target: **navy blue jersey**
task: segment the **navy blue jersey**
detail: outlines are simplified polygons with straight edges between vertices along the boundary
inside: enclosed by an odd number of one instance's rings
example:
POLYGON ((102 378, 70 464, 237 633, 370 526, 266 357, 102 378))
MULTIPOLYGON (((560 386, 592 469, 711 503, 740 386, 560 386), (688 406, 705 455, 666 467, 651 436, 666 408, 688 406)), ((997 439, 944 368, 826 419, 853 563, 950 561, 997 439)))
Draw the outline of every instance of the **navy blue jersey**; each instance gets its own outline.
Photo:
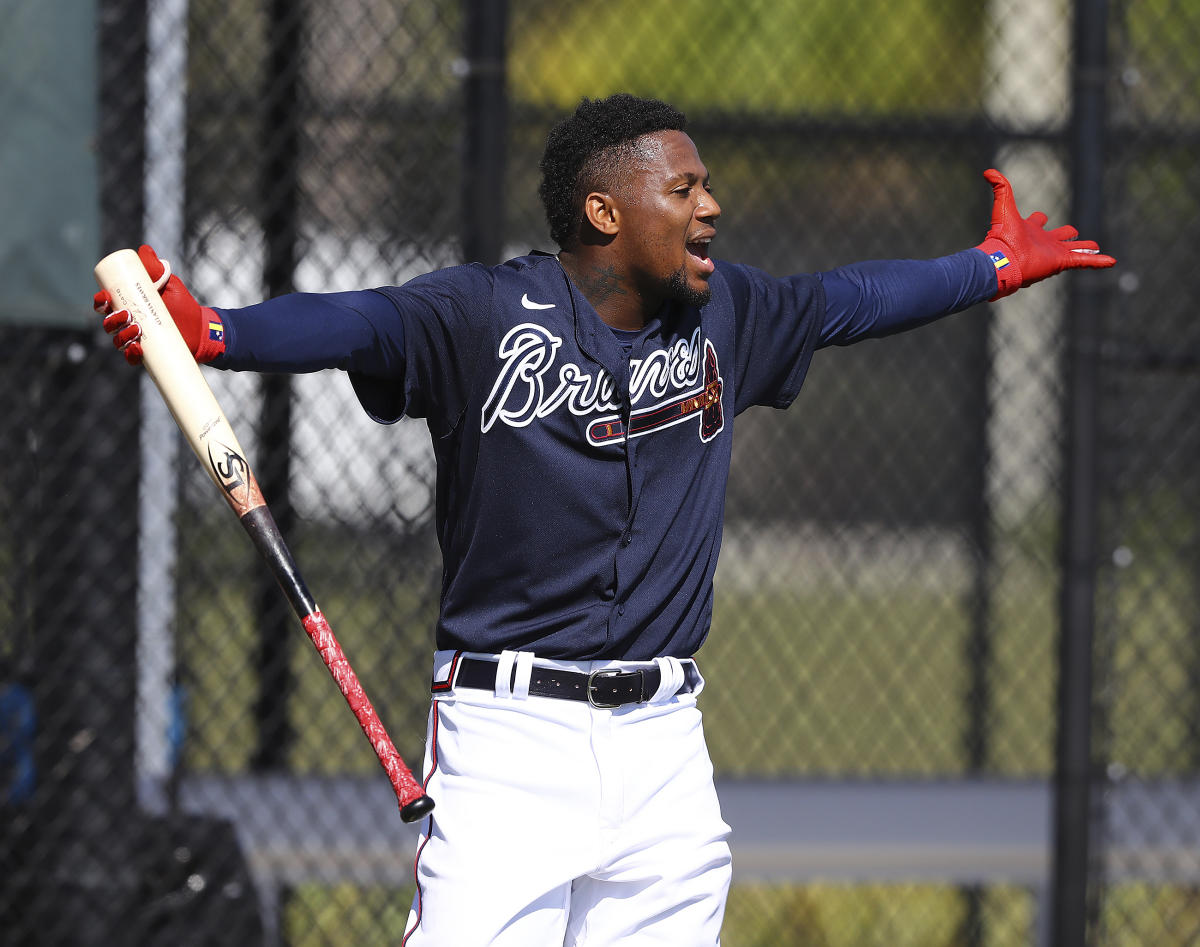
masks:
POLYGON ((477 265, 448 268, 384 290, 403 321, 405 368, 394 382, 356 373, 351 376, 364 407, 377 419, 390 420, 401 412, 428 420, 437 459, 436 521, 445 564, 437 647, 483 651, 523 648, 551 658, 645 658, 693 655, 708 633, 735 414, 754 404, 787 405, 798 393, 816 343, 824 306, 820 282, 807 275, 779 281, 746 267, 719 262, 710 283, 713 299, 703 310, 674 304, 630 339, 628 351, 568 278, 554 256, 533 255, 489 269, 477 265))
POLYGON ((229 347, 221 367, 302 370, 331 366, 346 368, 365 411, 383 423, 407 415, 427 422, 437 460, 436 528, 444 559, 437 648, 492 652, 522 648, 554 659, 689 657, 701 646, 709 627, 735 416, 752 405, 787 407, 799 392, 815 348, 904 329, 986 298, 995 291, 995 274, 981 253, 968 251, 941 260, 859 265, 826 274, 775 278, 751 267, 717 260, 710 302, 701 309, 672 303, 638 333, 614 333, 571 282, 555 257, 536 253, 492 268, 469 264, 425 274, 404 285, 362 293, 285 297, 293 315, 310 308, 322 320, 336 312, 336 331, 302 327, 280 346, 280 325, 227 313, 229 347), (836 301, 827 316, 825 282, 836 301))

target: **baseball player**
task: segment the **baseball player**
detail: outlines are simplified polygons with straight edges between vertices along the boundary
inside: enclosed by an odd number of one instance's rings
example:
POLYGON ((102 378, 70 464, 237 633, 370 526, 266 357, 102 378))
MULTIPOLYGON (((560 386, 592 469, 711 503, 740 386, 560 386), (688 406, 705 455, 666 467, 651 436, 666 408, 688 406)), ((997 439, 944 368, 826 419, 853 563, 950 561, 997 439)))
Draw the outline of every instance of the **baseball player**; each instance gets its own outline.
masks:
MULTIPOLYGON (((665 103, 622 95, 584 102, 549 133, 539 188, 558 253, 531 253, 496 266, 461 265, 423 275, 402 286, 329 294, 292 294, 240 309, 204 308, 173 274, 162 284, 161 295, 198 360, 223 369, 269 371, 345 370, 366 413, 385 424, 406 416, 426 420, 437 461, 436 525, 444 561, 424 774, 437 808, 423 825, 416 857, 417 889, 404 942, 409 947, 495 945, 717 945, 732 870, 696 700, 705 683, 694 657, 709 631, 734 419, 752 405, 786 408, 797 397, 815 350, 907 330, 1069 269, 1110 267, 1116 262, 1068 226, 1046 231, 1044 214, 1021 217, 1006 178, 987 170, 995 198, 990 230, 979 246, 936 259, 873 262, 782 278, 710 255, 721 210, 682 114, 665 103)), ((100 293, 95 305, 128 361, 138 363, 140 327, 100 293)), ((138 252, 158 280, 167 272, 150 247, 138 252)))

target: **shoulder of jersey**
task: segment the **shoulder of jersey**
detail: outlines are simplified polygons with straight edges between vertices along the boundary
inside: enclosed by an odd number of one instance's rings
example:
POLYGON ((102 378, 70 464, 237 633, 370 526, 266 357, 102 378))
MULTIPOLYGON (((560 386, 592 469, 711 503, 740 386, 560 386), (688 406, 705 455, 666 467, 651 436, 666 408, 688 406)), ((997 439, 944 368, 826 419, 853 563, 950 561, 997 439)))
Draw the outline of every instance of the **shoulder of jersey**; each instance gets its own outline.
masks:
POLYGON ((532 254, 515 258, 495 268, 494 303, 507 309, 532 317, 554 315, 571 311, 569 288, 561 269, 554 257, 547 254, 532 254))

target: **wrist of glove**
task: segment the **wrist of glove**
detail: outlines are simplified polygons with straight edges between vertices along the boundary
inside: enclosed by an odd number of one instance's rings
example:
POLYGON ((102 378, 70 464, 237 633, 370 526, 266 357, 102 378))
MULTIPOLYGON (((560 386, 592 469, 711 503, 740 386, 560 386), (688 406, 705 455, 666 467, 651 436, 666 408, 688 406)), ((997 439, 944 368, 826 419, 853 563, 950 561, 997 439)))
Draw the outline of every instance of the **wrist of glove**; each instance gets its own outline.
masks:
POLYGON ((1047 231, 1045 225, 1048 219, 1044 213, 1034 212, 1024 219, 1019 213, 1010 183, 998 170, 990 169, 983 173, 993 188, 993 204, 991 226, 984 240, 976 248, 985 253, 995 268, 997 276, 997 292, 992 301, 1005 297, 1022 288, 1068 269, 1112 267, 1116 262, 1114 258, 1101 253, 1096 241, 1078 240, 1078 232, 1074 226, 1066 225, 1047 231))
MULTIPOLYGON (((159 292, 183 339, 198 362, 206 364, 225 351, 223 322, 214 309, 199 305, 179 277, 171 273, 168 262, 159 259, 151 247, 143 245, 138 251, 138 255, 159 292)), ((94 295, 93 307, 103 318, 102 327, 112 337, 114 346, 121 350, 127 362, 133 365, 142 364, 143 356, 140 340, 142 332, 141 327, 132 317, 128 310, 114 310, 111 298, 107 291, 100 291, 94 295)))
POLYGON ((1015 255, 1005 242, 989 236, 975 248, 985 253, 995 268, 997 277, 997 292, 990 301, 1010 295, 1023 286, 1022 273, 1019 262, 1014 259, 1015 255))

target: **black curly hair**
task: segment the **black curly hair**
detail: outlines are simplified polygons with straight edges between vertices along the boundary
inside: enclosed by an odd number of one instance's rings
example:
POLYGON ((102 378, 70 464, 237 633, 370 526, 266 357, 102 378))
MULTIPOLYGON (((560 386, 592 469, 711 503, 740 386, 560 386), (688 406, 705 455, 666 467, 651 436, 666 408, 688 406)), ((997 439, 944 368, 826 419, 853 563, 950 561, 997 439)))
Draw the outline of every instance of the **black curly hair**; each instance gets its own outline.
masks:
POLYGON ((582 199, 593 190, 608 190, 619 185, 621 172, 631 157, 637 140, 645 135, 663 131, 683 131, 687 123, 684 114, 665 102, 620 93, 601 99, 583 99, 572 114, 555 125, 549 133, 540 166, 542 176, 539 191, 552 237, 560 248, 566 249, 577 236, 582 216, 582 199))

